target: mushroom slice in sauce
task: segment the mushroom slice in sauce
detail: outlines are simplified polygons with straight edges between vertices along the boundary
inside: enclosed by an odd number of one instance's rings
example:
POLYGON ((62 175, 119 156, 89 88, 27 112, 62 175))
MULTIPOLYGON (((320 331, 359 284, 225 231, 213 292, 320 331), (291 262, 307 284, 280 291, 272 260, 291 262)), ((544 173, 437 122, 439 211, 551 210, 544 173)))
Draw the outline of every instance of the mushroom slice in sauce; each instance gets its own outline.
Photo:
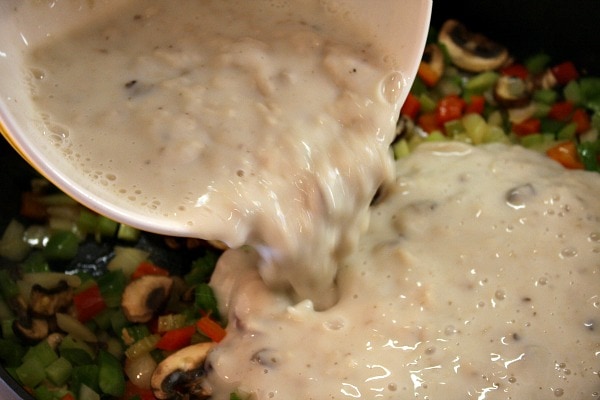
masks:
POLYGON ((151 385, 154 395, 159 399, 165 399, 176 398, 184 394, 192 399, 208 399, 211 395, 211 390, 203 385, 203 381, 205 374, 205 361, 208 353, 214 347, 215 343, 211 342, 202 342, 184 348, 174 353, 162 361, 158 366, 154 372, 151 379, 151 385))
POLYGON ((147 275, 133 281, 127 285, 124 291, 121 304, 124 314, 129 321, 140 323, 148 322, 152 317, 162 306, 168 298, 174 281, 171 277, 151 275, 147 275))
POLYGON ((496 69, 508 61, 509 54, 506 48, 482 35, 471 32, 462 24, 455 20, 448 20, 443 25, 438 38, 439 42, 443 44, 446 48, 449 56, 455 65, 465 70, 473 72, 479 72, 496 69))

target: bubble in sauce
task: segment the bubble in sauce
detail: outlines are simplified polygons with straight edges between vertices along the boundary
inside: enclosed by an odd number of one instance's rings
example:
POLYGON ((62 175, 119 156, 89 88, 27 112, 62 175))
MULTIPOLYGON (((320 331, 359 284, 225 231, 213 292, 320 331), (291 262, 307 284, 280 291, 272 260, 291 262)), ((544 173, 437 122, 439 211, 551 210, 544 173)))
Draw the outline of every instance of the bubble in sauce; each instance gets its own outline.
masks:
POLYGON ((403 76, 400 72, 392 72, 385 77, 381 84, 381 92, 383 97, 388 103, 392 104, 398 101, 402 93, 402 89, 405 87, 406 83, 403 76))

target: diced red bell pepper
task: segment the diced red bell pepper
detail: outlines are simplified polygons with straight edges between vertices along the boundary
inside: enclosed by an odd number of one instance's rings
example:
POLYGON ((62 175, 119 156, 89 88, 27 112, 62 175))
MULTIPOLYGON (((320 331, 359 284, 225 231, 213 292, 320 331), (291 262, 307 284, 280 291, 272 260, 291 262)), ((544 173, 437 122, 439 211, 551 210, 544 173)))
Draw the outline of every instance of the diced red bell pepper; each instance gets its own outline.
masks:
POLYGON ((558 102, 553 104, 548 114, 548 118, 550 118, 559 121, 566 121, 570 118, 573 111, 574 107, 572 103, 568 101, 558 102))
POLYGON ((196 326, 188 326, 181 328, 170 330, 164 333, 156 345, 157 348, 162 350, 169 351, 173 351, 178 350, 189 345, 191 341, 193 335, 196 331, 196 326))
POLYGON ((430 65, 423 61, 421 61, 417 72, 417 76, 429 87, 432 87, 436 85, 440 78, 440 74, 435 71, 430 65))
POLYGON ((73 296, 73 301, 76 311, 78 320, 82 322, 87 322, 107 308, 106 304, 97 284, 93 284, 81 292, 77 293, 73 296))
POLYGON ((589 114, 583 109, 576 109, 573 113, 572 120, 577 126, 576 132, 579 134, 583 133, 587 131, 591 128, 591 123, 589 114))
POLYGON ((584 169, 584 165, 579 159, 577 150, 576 145, 573 141, 569 141, 560 143, 547 150, 546 153, 550 158, 560 163, 566 168, 571 169, 584 169))
POLYGON ((567 61, 550 68, 552 73, 556 79, 557 83, 561 85, 564 85, 571 81, 576 79, 579 77, 579 73, 576 68, 573 62, 567 61))
POLYGON ((530 118, 518 123, 512 124, 512 130, 516 135, 520 136, 524 136, 532 134, 539 133, 541 126, 541 121, 536 118, 530 118))
POLYGON ((485 108, 485 97, 481 95, 472 95, 467 103, 465 110, 465 114, 474 113, 478 114, 482 114, 485 108))
POLYGON ((159 267, 152 263, 148 262, 141 262, 131 276, 131 279, 137 279, 143 276, 148 275, 156 275, 167 276, 169 275, 169 271, 160 267, 159 267))
POLYGON ((454 120, 461 118, 463 114, 466 107, 466 103, 464 99, 463 99, 457 95, 448 95, 440 100, 436 108, 436 117, 438 125, 443 126, 446 122, 454 120))
POLYGON ((437 120, 436 114, 432 112, 432 113, 421 114, 418 118, 417 124, 426 132, 429 133, 433 132, 433 131, 441 129, 441 127, 437 120))
POLYGON ((67 393, 60 398, 60 400, 76 400, 73 394, 69 392, 70 393, 67 393))
POLYGON ((135 399, 140 400, 157 400, 153 393, 152 389, 147 389, 141 388, 137 386, 132 382, 128 380, 126 383, 125 393, 123 395, 120 399, 123 400, 131 400, 135 399))
POLYGON ((205 315, 198 320, 196 324, 197 327, 200 332, 215 342, 220 342, 226 335, 226 330, 222 326, 212 319, 211 319, 209 315, 205 315))
POLYGON ((515 77, 517 77, 523 80, 527 79, 529 72, 525 66, 521 64, 511 64, 501 70, 501 74, 508 76, 515 77))
POLYGON ((421 107, 421 104, 418 98, 413 94, 409 93, 401 109, 401 114, 415 121, 421 107))

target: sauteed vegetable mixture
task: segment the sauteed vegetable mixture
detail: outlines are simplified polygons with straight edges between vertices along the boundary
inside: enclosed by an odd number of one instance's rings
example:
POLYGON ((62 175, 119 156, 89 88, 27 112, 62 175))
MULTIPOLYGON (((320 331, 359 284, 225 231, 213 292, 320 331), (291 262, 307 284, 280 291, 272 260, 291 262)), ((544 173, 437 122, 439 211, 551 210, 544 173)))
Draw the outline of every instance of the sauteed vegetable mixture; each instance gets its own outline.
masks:
MULTIPOLYGON (((151 235, 118 223, 85 209, 41 179, 32 180, 31 189, 23 194, 20 214, 7 227, 0 241, 0 360, 9 373, 39 400, 98 399, 102 398, 137 399, 168 398, 184 391, 194 398, 205 397, 194 386, 193 368, 187 373, 180 371, 182 364, 171 355, 192 345, 200 360, 207 350, 227 334, 208 280, 223 248, 219 243, 151 235)), ((555 60, 542 52, 524 60, 513 60, 508 49, 471 32, 457 21, 447 21, 437 33, 432 33, 411 92, 402 109, 393 150, 397 158, 403 157, 422 142, 452 140, 478 144, 492 142, 516 143, 543 152, 567 168, 600 171, 600 78, 590 76, 568 60, 555 60)), ((242 397, 232 392, 232 400, 242 397)))

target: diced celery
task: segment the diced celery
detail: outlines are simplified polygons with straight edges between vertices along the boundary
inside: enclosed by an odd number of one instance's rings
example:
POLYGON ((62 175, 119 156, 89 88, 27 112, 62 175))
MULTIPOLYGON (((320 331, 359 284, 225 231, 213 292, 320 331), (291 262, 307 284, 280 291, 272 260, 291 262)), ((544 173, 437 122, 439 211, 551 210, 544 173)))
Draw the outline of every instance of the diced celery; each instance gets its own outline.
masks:
POLYGON ((106 347, 106 351, 107 351, 115 357, 119 359, 123 358, 124 352, 124 348, 121 342, 117 339, 113 337, 110 337, 105 343, 106 347))
POLYGON ((579 83, 575 80, 571 80, 573 81, 568 82, 563 89, 564 99, 576 105, 580 104, 582 101, 582 95, 579 83))
POLYGON ((505 132, 500 126, 488 124, 488 128, 485 133, 483 137, 483 143, 507 143, 508 139, 505 132))
POLYGON ((527 135, 522 137, 520 140, 520 144, 525 147, 528 148, 535 148, 540 146, 543 145, 544 141, 544 136, 541 134, 530 134, 532 135, 527 135))
POLYGON ((540 102, 536 102, 535 105, 535 110, 533 114, 533 117, 538 118, 543 118, 547 116, 551 109, 551 105, 544 103, 540 102))
POLYGON ((393 144, 393 150, 395 159, 399 159, 406 156, 410 153, 410 149, 408 143, 405 139, 401 139, 393 144))
POLYGON ((28 254, 27 258, 21 263, 21 269, 23 273, 29 273, 46 272, 50 271, 49 265, 46 259, 41 251, 35 250, 28 254))
POLYGON ((425 141, 431 142, 442 141, 447 140, 446 136, 440 131, 439 131, 435 130, 437 131, 432 131, 425 139, 425 141))
POLYGON ((147 259, 149 255, 147 251, 132 247, 115 246, 114 251, 115 255, 112 260, 108 263, 107 267, 109 271, 122 270, 126 277, 129 277, 135 270, 139 264, 147 259))
POLYGON ((486 71, 474 76, 465 83, 465 89, 472 93, 482 93, 489 89, 493 87, 499 77, 499 73, 492 71, 486 71))
POLYGON ((479 144, 483 142, 488 126, 486 121, 481 115, 473 113, 465 115, 462 119, 462 123, 464 126, 467 135, 471 140, 473 144, 479 144))
POLYGON ((558 98, 558 94, 555 90, 549 89, 539 89, 534 91, 532 98, 534 101, 550 105, 556 102, 558 98))
POLYGON ((73 367, 71 379, 71 389, 75 392, 80 394, 78 400, 87 399, 86 395, 82 396, 82 392, 85 386, 86 393, 88 391, 92 393, 99 391, 98 381, 99 369, 98 365, 92 364, 73 367))
POLYGON ((54 390, 50 390, 47 386, 43 385, 40 385, 34 389, 34 396, 36 400, 56 400, 56 395, 54 390))
POLYGON ((445 123, 444 125, 444 129, 447 134, 449 137, 453 137, 465 132, 465 128, 463 125, 462 121, 458 119, 454 120, 452 120, 445 123))
POLYGON ((170 330, 181 328, 188 325, 188 319, 186 315, 182 314, 165 314, 167 315, 162 315, 158 317, 158 325, 157 329, 159 333, 163 333, 170 330))
POLYGON ((424 112, 431 112, 435 110, 436 106, 436 101, 427 93, 423 93, 419 96, 419 100, 421 104, 421 111, 424 112))
POLYGON ((128 326, 122 329, 121 338, 125 344, 130 345, 150 335, 150 332, 147 326, 143 324, 138 324, 134 325, 128 326))
POLYGON ((577 127, 577 123, 569 123, 564 126, 557 134, 557 139, 561 140, 565 140, 574 138, 576 134, 577 127))
POLYGON ((138 357, 153 350, 160 339, 160 336, 156 334, 152 334, 141 339, 130 346, 125 350, 125 356, 130 359, 133 359, 138 357))
POLYGON ((29 349, 23 357, 24 362, 34 358, 40 361, 41 365, 44 367, 46 367, 58 359, 58 355, 54 349, 50 345, 45 339, 34 346, 29 348, 29 349))
POLYGON ((96 231, 96 228, 98 224, 98 215, 86 209, 82 209, 77 220, 77 224, 79 228, 82 232, 88 233, 92 233, 96 231))
POLYGON ((141 231, 135 228, 125 224, 119 224, 119 227, 117 233, 117 238, 121 240, 132 242, 137 241, 141 235, 141 231))
POLYGON ((100 215, 98 218, 97 231, 101 236, 109 237, 113 237, 116 233, 118 228, 118 223, 115 221, 104 216, 100 215))
POLYGON ((504 123, 504 119, 501 112, 497 110, 495 110, 488 115, 487 120, 488 125, 492 125, 501 127, 504 123))
POLYGON ((57 386, 61 386, 66 383, 70 376, 73 368, 70 362, 66 359, 60 356, 58 359, 45 368, 45 372, 47 377, 51 382, 57 386))
POLYGON ((33 388, 43 381, 46 378, 44 366, 40 360, 35 357, 31 357, 23 362, 20 366, 16 368, 15 372, 19 380, 24 386, 28 387, 33 388))

